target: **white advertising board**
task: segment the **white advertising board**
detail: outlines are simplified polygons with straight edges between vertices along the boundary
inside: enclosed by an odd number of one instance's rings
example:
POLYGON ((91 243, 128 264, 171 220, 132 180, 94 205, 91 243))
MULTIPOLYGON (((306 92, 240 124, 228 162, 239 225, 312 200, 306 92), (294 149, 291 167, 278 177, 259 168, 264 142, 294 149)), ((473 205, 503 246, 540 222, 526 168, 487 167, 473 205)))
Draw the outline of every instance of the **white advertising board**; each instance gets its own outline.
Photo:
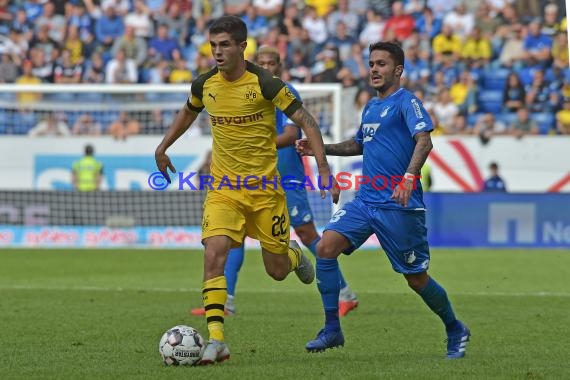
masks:
MULTIPOLYGON (((450 192, 464 192, 479 191, 482 181, 489 176, 488 166, 493 161, 499 163, 501 175, 504 179, 510 192, 570 192, 570 136, 538 136, 519 139, 508 137, 496 137, 484 146, 477 137, 433 137, 434 148, 428 160, 432 169, 433 191, 450 192)), ((32 138, 17 136, 3 136, 0 140, 0 190, 62 190, 71 188, 71 164, 82 156, 85 144, 91 143, 95 148, 96 157, 103 162, 105 175, 103 190, 151 190, 148 184, 149 175, 157 171, 154 160, 154 152, 162 136, 135 136, 123 141, 117 141, 110 137, 32 138)), ((198 170, 211 146, 211 138, 206 136, 194 136, 189 132, 175 143, 168 152, 178 172, 194 172, 198 170)), ((360 175, 361 157, 345 157, 340 160, 330 159, 331 164, 340 162, 340 168, 332 168, 335 173, 342 171, 360 175)), ((310 166, 314 169, 313 159, 310 166)))

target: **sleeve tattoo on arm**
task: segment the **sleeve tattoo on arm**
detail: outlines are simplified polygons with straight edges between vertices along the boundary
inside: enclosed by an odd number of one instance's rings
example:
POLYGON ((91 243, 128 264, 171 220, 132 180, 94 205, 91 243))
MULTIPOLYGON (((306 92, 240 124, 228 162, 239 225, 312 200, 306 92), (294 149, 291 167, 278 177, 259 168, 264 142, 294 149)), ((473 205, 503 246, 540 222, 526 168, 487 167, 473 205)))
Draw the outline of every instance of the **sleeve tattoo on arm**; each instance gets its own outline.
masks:
POLYGON ((326 144, 326 153, 331 155, 340 156, 347 156, 362 155, 363 151, 362 145, 358 144, 354 139, 350 139, 340 143, 334 144, 326 144))
MULTIPOLYGON (((296 111, 292 120, 298 125, 302 126, 305 133, 309 139, 310 143, 313 143, 313 141, 316 137, 320 137, 322 142, 322 138, 319 126, 312 115, 303 107, 296 111)), ((317 164, 318 168, 328 168, 328 164, 324 148, 322 154, 318 156, 316 154, 315 157, 317 164)), ((314 151, 314 146, 312 146, 312 147, 314 151)))
POLYGON ((416 135, 416 145, 411 159, 408 167, 407 172, 414 175, 419 175, 424 164, 430 152, 433 147, 430 134, 427 132, 421 132, 416 135))

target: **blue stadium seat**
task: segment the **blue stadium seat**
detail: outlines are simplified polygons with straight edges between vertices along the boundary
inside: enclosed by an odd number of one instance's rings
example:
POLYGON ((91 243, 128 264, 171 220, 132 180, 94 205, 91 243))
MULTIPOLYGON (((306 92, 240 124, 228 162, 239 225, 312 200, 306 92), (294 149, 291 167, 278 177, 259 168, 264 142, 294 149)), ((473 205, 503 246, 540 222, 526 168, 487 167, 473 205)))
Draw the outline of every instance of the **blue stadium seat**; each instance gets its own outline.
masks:
POLYGON ((519 70, 518 73, 519 77, 521 81, 524 86, 530 85, 532 82, 535 69, 536 68, 529 67, 519 70))
POLYGON ((188 93, 165 93, 160 95, 160 101, 167 102, 180 102, 181 104, 185 103, 188 97, 188 93))
POLYGON ((150 73, 151 73, 150 69, 142 68, 140 70, 139 68, 138 81, 140 83, 149 83, 150 79, 150 73))
POLYGON ((6 134, 10 132, 10 125, 9 127, 10 122, 8 119, 8 114, 4 109, 0 109, 0 134, 6 134))
POLYGON ((469 127, 474 127, 477 122, 479 118, 484 114, 482 113, 472 113, 467 115, 467 123, 469 127))
POLYGON ((179 110, 174 111, 170 110, 163 110, 162 112, 161 110, 162 118, 162 119, 169 123, 169 124, 172 123, 172 122, 176 116, 176 112, 179 110))
POLYGON ((145 94, 145 97, 147 101, 159 102, 161 94, 159 94, 155 92, 150 92, 145 94))
POLYGON ((195 44, 189 44, 188 46, 182 47, 182 55, 184 59, 188 62, 194 62, 196 61, 196 57, 198 53, 198 49, 193 45, 195 44))
POLYGON ((91 93, 81 93, 77 94, 77 98, 76 99, 77 101, 86 102, 93 102, 98 103, 103 102, 104 96, 103 94, 95 92, 91 93))
POLYGON ((479 112, 490 112, 494 114, 500 113, 502 108, 503 92, 495 90, 485 90, 480 92, 478 96, 479 112))
POLYGON ((555 122, 555 115, 551 113, 531 113, 530 116, 531 120, 535 121, 538 125, 539 130, 541 134, 548 134, 554 130, 555 122))
POLYGON ((484 90, 500 90, 502 91, 505 87, 508 75, 509 75, 510 71, 509 69, 504 69, 498 68, 500 69, 487 70, 483 73, 482 88, 484 90))
POLYGON ((16 97, 16 93, 0 92, 0 100, 9 101, 15 101, 16 97))
POLYGON ((45 94, 44 96, 44 100, 46 100, 58 102, 72 102, 76 100, 76 94, 72 93, 66 93, 60 92, 62 93, 53 93, 45 94))
POLYGON ((79 116, 83 114, 83 112, 75 111, 65 112, 66 119, 66 123, 71 131, 73 127, 79 116))
POLYGON ((119 118, 119 111, 106 111, 108 112, 104 112, 103 116, 102 121, 101 121, 104 128, 108 127, 111 124, 119 118))
POLYGON ((13 120, 14 128, 13 133, 18 134, 27 134, 29 130, 35 126, 39 121, 35 113, 22 113, 16 112, 13 116, 13 120))
POLYGON ((501 122, 505 124, 509 128, 517 117, 517 113, 507 113, 503 112, 505 113, 496 114, 495 116, 496 120, 501 122))
POLYGON ((106 128, 108 126, 107 123, 105 112, 101 111, 96 111, 92 113, 92 115, 94 122, 99 123, 101 124, 103 128, 106 128))

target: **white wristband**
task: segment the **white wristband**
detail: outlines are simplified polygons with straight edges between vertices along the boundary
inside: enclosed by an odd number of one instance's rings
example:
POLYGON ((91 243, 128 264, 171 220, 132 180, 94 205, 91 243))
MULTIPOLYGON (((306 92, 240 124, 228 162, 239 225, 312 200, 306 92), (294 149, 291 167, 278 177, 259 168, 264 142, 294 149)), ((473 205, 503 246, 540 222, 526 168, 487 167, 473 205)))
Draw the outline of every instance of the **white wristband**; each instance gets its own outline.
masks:
POLYGON ((415 179, 419 176, 415 176, 415 175, 408 172, 407 171, 404 175, 405 180, 410 180, 415 181, 415 179))

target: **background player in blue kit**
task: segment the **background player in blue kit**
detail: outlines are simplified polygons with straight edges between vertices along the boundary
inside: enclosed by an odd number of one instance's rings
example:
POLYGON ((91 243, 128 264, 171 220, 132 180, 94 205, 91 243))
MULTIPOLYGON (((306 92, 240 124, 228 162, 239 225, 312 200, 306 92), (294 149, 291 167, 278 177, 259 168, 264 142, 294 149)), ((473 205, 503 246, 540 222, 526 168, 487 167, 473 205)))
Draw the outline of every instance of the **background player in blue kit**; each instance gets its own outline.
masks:
MULTIPOLYGON (((303 182, 305 175, 302 159, 294 147, 295 141, 302 137, 301 130, 284 113, 276 109, 276 122, 277 134, 276 145, 278 149, 278 170, 283 180, 291 225, 302 242, 315 256, 317 243, 321 240, 316 230, 311 209, 307 197, 307 189, 299 188, 303 182)), ((224 270, 227 284, 228 297, 225 306, 225 312, 229 315, 234 314, 236 309, 234 303, 235 291, 238 275, 244 260, 244 245, 230 250, 224 270)), ((279 53, 275 48, 264 46, 258 49, 254 58, 256 64, 266 69, 276 76, 280 76, 281 66, 279 53)), ((340 291, 338 297, 339 312, 342 317, 358 306, 358 299, 356 295, 347 284, 339 269, 340 291)), ((205 311, 202 307, 191 311, 193 315, 204 315, 205 311)), ((289 85, 290 89, 298 99, 302 99, 293 86, 289 85)))
POLYGON ((491 172, 491 176, 484 182, 482 191, 489 192, 507 192, 507 190, 505 182, 501 176, 499 176, 499 167, 496 162, 492 162, 489 166, 491 172))
MULTIPOLYGON (((447 358, 459 358, 465 356, 465 348, 470 336, 470 330, 456 318, 446 292, 436 281, 427 274, 430 256, 425 223, 425 208, 420 181, 416 179, 432 147, 430 133, 433 129, 432 122, 421 102, 409 91, 400 87, 400 78, 403 71, 404 53, 399 45, 389 42, 378 42, 370 46, 369 68, 371 84, 377 91, 377 97, 370 100, 363 111, 361 126, 355 138, 341 143, 325 145, 326 154, 344 156, 363 155, 363 175, 370 179, 377 175, 391 178, 406 177, 402 185, 392 189, 381 181, 368 183, 362 186, 355 199, 345 205, 333 215, 317 248, 316 277, 325 312, 325 327, 305 346, 310 353, 344 345, 344 337, 340 325, 337 301, 339 290, 337 257, 342 253, 350 254, 367 240, 370 235, 376 234, 395 271, 403 274, 409 285, 420 296, 430 309, 440 317, 445 325, 448 340, 447 347, 447 358)), ((301 140, 297 142, 297 150, 304 154, 312 154, 307 141, 301 140)))

